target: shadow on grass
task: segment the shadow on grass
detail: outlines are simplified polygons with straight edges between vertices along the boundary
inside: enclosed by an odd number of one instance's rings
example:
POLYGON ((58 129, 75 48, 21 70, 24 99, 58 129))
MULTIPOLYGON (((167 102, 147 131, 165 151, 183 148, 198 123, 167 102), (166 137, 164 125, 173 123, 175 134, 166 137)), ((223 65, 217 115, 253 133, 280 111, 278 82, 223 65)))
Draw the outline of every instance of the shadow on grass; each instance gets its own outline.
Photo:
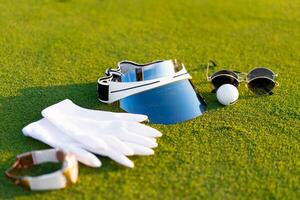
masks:
MULTIPOLYGON (((5 97, 0 97, 0 107, 1 111, 0 116, 1 123, 0 126, 0 135, 1 139, 0 144, 1 159, 0 170, 3 173, 0 177, 0 199, 5 199, 12 198, 16 196, 27 195, 31 195, 35 193, 27 191, 15 185, 6 179, 4 172, 9 166, 15 162, 15 156, 21 153, 34 150, 49 148, 47 145, 33 139, 23 136, 21 129, 28 124, 41 118, 41 111, 45 108, 51 105, 67 98, 70 99, 80 106, 88 108, 119 112, 121 109, 116 105, 109 105, 101 103, 97 100, 96 87, 96 83, 90 83, 86 84, 76 84, 57 86, 27 88, 19 90, 17 96, 5 97)), ((102 166, 101 169, 101 173, 118 170, 118 171, 124 169, 117 165, 112 161, 106 158, 101 157, 102 166)), ((100 172, 96 169, 80 166, 84 168, 81 173, 87 173, 89 174, 98 173, 100 172)))
POLYGON ((207 104, 207 111, 212 111, 217 109, 221 109, 223 106, 218 101, 216 97, 216 94, 211 92, 202 92, 201 94, 204 98, 207 104))
MULTIPOLYGON (((95 83, 88 83, 86 84, 75 84, 55 86, 26 88, 19 90, 17 96, 5 97, 0 97, 0 107, 1 111, 0 116, 1 121, 0 128, 0 137, 1 135, 0 148, 1 156, 6 155, 3 162, 0 165, 0 171, 3 172, 15 161, 15 156, 21 153, 33 150, 50 148, 46 145, 33 139, 23 136, 21 129, 28 124, 41 118, 40 112, 45 108, 67 98, 70 99, 80 106, 92 109, 120 112, 122 111, 116 103, 110 105, 101 103, 97 100, 96 87, 95 83)), ((0 178, 1 185, 0 188, 0 199, 12 198, 16 196, 32 195, 36 193, 25 190, 20 187, 16 186, 11 182, 7 180, 3 174, 0 178)), ((100 171, 104 174, 114 171, 126 170, 108 158, 101 157, 102 166, 100 171)), ((223 106, 220 105, 217 100, 214 93, 206 92, 201 93, 208 103, 208 110, 222 109, 223 106)), ((98 175, 100 169, 94 169, 81 165, 80 174, 98 175)))

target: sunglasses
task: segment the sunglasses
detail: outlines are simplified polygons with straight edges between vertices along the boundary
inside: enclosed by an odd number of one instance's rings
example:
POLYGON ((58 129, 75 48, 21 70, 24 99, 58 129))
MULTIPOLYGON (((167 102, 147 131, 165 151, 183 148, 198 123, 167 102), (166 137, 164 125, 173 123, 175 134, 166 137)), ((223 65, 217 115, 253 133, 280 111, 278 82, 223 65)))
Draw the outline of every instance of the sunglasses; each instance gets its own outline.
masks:
POLYGON ((235 86, 236 87, 238 87, 241 82, 246 82, 247 86, 250 90, 252 92, 256 95, 264 95, 268 94, 271 95, 273 94, 272 89, 273 91, 274 87, 280 85, 274 79, 278 76, 273 71, 267 68, 263 67, 258 67, 253 69, 247 73, 229 70, 221 70, 214 73, 210 76, 209 75, 209 67, 214 67, 218 65, 213 61, 209 61, 207 65, 207 67, 206 76, 208 81, 211 82, 214 87, 213 91, 211 92, 216 92, 217 89, 224 84, 231 84, 235 86))

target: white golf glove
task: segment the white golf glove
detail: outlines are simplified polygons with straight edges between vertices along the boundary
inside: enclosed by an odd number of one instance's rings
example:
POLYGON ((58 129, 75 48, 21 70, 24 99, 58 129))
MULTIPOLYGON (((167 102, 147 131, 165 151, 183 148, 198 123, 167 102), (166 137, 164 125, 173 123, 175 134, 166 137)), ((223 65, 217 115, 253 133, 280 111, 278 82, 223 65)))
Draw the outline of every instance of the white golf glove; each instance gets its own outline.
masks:
MULTIPOLYGON (((145 120, 148 118, 144 115, 140 115, 121 113, 116 113, 90 110, 82 108, 74 104, 69 100, 64 100, 64 101, 49 107, 42 111, 42 115, 47 118, 48 122, 44 119, 36 123, 30 130, 36 130, 35 126, 41 127, 42 126, 46 133, 54 138, 54 141, 60 141, 59 135, 64 135, 65 140, 70 140, 72 147, 83 148, 87 150, 100 155, 107 156, 121 164, 128 167, 132 167, 135 165, 125 156, 130 155, 150 155, 154 153, 151 148, 158 146, 154 137, 160 137, 161 133, 154 129, 137 122, 145 120), (53 124, 56 128, 56 133, 59 129, 59 134, 53 134, 53 124)), ((24 134, 44 142, 54 147, 53 143, 49 144, 49 141, 44 139, 46 137, 40 137, 40 131, 37 130, 37 134, 26 134, 23 130, 24 134)), ((95 161, 83 161, 83 159, 77 158, 85 164, 90 163, 94 163, 91 165, 96 166, 95 161)), ((63 142, 63 145, 68 143, 68 148, 70 148, 68 142, 63 142)))
POLYGON ((92 167, 100 167, 101 163, 99 159, 93 154, 83 149, 81 145, 77 142, 68 136, 64 134, 63 133, 44 118, 40 120, 32 123, 31 123, 22 129, 23 134, 26 136, 33 138, 42 142, 54 148, 56 148, 71 152, 72 153, 76 156, 77 160, 86 165, 92 167))

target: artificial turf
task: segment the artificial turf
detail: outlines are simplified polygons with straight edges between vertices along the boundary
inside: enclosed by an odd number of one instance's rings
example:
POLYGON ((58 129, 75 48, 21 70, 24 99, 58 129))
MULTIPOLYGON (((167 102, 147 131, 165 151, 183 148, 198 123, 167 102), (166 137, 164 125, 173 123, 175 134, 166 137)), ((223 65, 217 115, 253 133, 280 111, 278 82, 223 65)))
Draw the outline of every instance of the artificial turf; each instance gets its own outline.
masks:
POLYGON ((162 0, 158 1, 140 0, 85 0, 0 0, 0 174, 0 199, 84 199, 293 199, 300 199, 300 109, 299 105, 300 67, 300 2, 296 0, 243 0, 229 1, 217 0, 213 1, 201 0, 162 0), (102 167, 97 169, 80 166, 79 182, 68 189, 46 192, 28 192, 5 179, 4 172, 14 161, 17 154, 28 151, 47 148, 46 145, 22 135, 21 130, 27 124, 41 118, 40 110, 67 97, 83 107, 113 111, 121 111, 116 104, 106 105, 98 102, 96 96, 96 79, 102 75, 107 67, 114 67, 118 61, 126 59, 138 62, 148 62, 154 60, 175 58, 183 62, 193 78, 193 82, 208 102, 208 110, 204 115, 190 121, 169 126, 150 124, 163 133, 154 156, 132 158, 135 164, 135 169, 127 169, 106 158, 101 157, 102 167), (267 66, 277 73, 280 86, 275 89, 274 95, 257 97, 251 94, 244 85, 239 86, 240 98, 235 105, 224 107, 218 103, 205 78, 205 63, 211 59, 216 60, 220 65, 213 70, 228 68, 246 72, 257 66, 267 66))

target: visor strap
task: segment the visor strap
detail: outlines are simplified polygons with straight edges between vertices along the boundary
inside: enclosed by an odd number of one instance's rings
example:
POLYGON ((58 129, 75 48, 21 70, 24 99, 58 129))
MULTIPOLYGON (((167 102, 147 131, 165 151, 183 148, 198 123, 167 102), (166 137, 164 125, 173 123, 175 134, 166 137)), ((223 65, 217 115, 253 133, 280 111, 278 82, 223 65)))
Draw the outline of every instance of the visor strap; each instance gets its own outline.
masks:
POLYGON ((109 101, 109 85, 103 84, 103 83, 98 81, 97 85, 98 87, 97 86, 98 95, 98 99, 103 102, 109 101))

